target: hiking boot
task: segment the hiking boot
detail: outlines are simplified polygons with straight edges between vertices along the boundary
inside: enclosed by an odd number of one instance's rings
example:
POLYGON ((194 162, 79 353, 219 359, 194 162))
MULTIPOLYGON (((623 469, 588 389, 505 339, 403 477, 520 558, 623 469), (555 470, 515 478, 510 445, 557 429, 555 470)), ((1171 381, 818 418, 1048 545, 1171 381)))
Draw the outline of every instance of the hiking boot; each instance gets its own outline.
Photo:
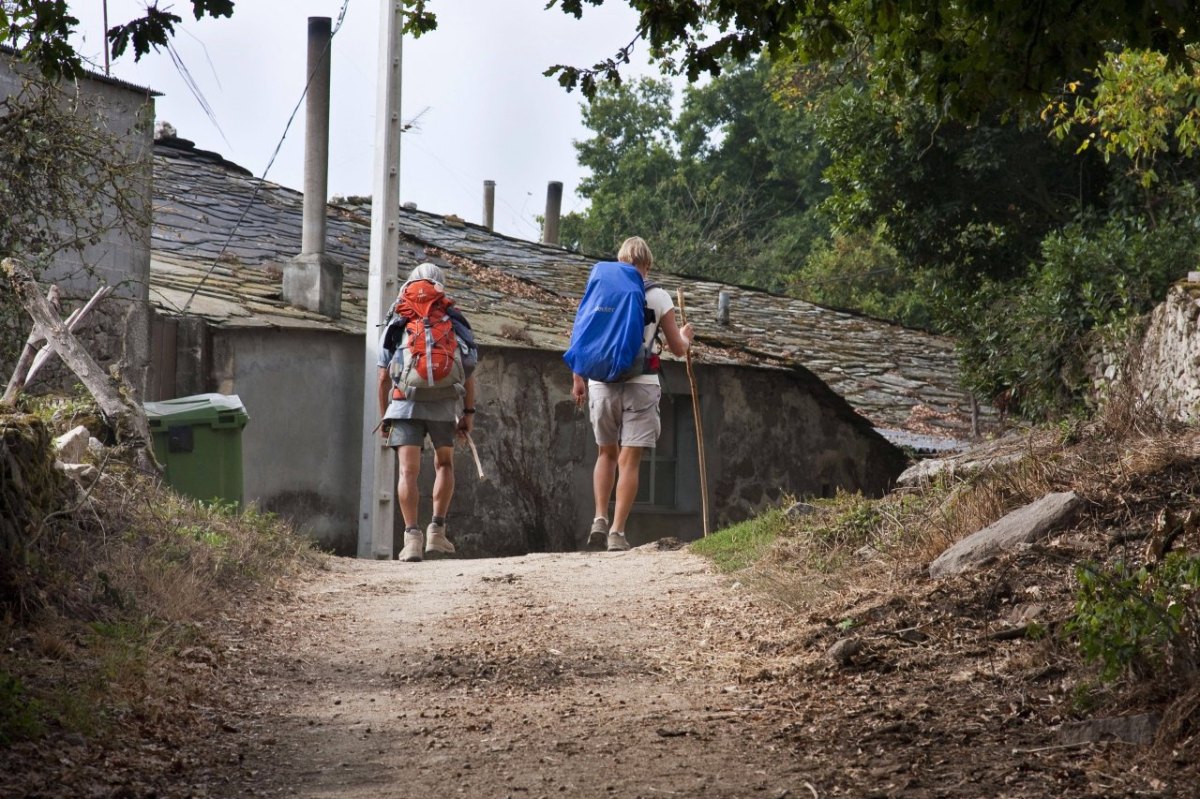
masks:
POLYGON ((426 530, 425 539, 425 556, 430 557, 436 557, 444 555, 454 555, 455 547, 446 536, 446 524, 430 523, 426 530))
POLYGON ((420 530, 416 528, 405 529, 404 536, 404 545, 399 554, 398 559, 403 562, 418 562, 422 561, 423 557, 422 553, 424 541, 424 537, 420 530))
POLYGON ((608 533, 608 520, 602 517, 597 517, 593 522, 587 541, 586 547, 589 549, 600 549, 606 546, 606 537, 608 533))
POLYGON ((607 535, 607 551, 611 552, 624 551, 629 550, 630 546, 623 532, 609 532, 607 535))

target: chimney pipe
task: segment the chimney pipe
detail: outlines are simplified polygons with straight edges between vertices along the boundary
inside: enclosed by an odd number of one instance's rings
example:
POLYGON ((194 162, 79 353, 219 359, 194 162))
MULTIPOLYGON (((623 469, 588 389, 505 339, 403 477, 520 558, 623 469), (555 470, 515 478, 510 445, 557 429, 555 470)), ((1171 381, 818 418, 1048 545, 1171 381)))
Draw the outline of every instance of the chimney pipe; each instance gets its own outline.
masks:
POLYGON ((483 212, 483 224, 489 230, 494 230, 495 180, 484 180, 484 187, 483 212))
POLYGON ((559 227, 563 186, 562 182, 552 181, 548 184, 543 235, 543 244, 559 245, 559 227))
POLYGON ((307 255, 323 254, 325 250, 328 173, 331 61, 330 54, 332 30, 331 18, 326 17, 308 17, 308 32, 305 155, 302 245, 301 253, 307 255))
POLYGON ((308 17, 307 82, 306 104, 305 165, 301 241, 301 253, 284 265, 282 296, 286 302, 335 319, 340 317, 343 279, 342 269, 326 252, 329 127, 332 21, 327 17, 308 17))
POLYGON ((717 323, 724 326, 729 324, 730 303, 731 301, 730 294, 726 291, 719 291, 718 298, 717 323))

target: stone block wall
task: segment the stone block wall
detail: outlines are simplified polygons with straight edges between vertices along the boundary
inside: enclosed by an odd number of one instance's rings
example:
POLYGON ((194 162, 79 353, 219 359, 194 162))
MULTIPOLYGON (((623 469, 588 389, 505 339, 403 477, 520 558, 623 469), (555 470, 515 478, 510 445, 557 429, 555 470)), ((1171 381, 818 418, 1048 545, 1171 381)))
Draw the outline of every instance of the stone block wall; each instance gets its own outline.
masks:
POLYGON ((1171 288, 1165 301, 1150 314, 1140 347, 1135 349, 1134 361, 1129 368, 1136 396, 1165 419, 1188 423, 1200 422, 1200 283, 1180 283, 1171 288))

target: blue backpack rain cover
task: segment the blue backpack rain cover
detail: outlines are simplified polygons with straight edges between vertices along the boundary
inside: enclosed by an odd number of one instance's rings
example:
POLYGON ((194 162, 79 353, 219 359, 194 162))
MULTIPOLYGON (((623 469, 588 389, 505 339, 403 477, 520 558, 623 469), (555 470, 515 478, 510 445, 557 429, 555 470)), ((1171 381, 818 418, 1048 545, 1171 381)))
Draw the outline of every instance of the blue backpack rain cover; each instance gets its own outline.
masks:
POLYGON ((646 314, 643 276, 634 266, 619 262, 600 262, 593 267, 575 318, 570 344, 563 357, 573 372, 586 378, 606 382, 619 382, 641 372, 643 361, 643 339, 646 314))

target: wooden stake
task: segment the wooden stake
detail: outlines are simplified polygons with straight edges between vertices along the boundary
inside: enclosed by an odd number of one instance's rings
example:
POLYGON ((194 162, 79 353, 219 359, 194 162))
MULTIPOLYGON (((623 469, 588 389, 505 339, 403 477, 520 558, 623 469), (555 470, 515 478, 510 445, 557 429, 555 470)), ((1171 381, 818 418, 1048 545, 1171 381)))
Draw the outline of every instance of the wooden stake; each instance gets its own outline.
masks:
POLYGON ((112 426, 118 441, 134 448, 138 468, 151 473, 162 471, 154 457, 148 421, 142 407, 125 399, 116 381, 102 369, 63 323, 40 292, 32 276, 24 266, 14 259, 6 258, 0 261, 0 272, 7 275, 19 300, 53 348, 93 396, 102 412, 112 426))
MULTIPOLYGON (((693 415, 697 438, 701 490, 703 533, 705 538, 710 532, 706 458, 698 393, 693 368, 690 346, 685 355, 686 368, 692 400, 693 415)), ((683 291, 681 287, 677 291, 678 305, 683 326, 687 324, 685 304, 683 291)))

